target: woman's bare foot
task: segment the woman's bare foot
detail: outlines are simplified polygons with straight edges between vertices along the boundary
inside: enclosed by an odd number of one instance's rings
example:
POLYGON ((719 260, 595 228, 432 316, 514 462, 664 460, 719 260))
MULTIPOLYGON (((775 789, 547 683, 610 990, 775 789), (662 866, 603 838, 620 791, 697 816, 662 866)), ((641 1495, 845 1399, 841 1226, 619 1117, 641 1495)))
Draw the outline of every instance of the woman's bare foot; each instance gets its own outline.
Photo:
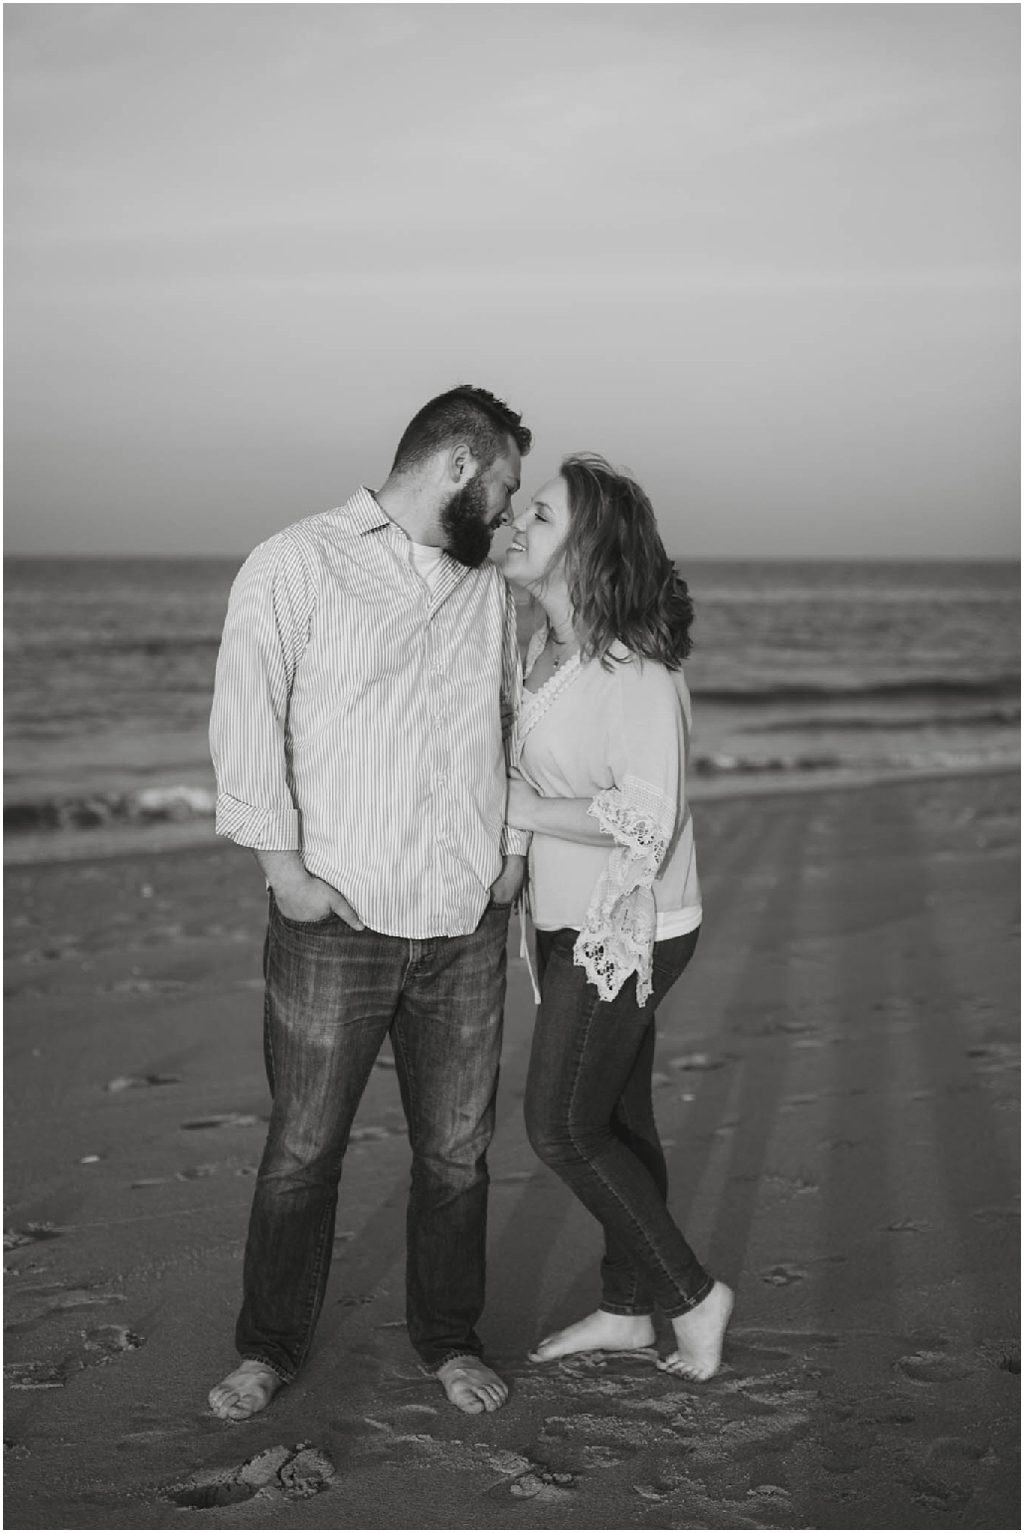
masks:
POLYGON ((450 1360, 438 1369, 435 1375, 442 1384, 450 1402, 465 1413, 494 1412, 504 1405, 508 1397, 508 1387, 478 1356, 467 1355, 450 1360))
POLYGON ((652 1346, 655 1340, 655 1329, 650 1315, 620 1315, 598 1310, 585 1318, 544 1339, 529 1356, 531 1361, 542 1362, 579 1352, 596 1351, 630 1351, 652 1346))
POLYGON ((209 1392, 209 1402, 215 1414, 223 1419, 238 1422, 246 1420, 264 1409, 284 1382, 275 1372, 261 1363, 251 1360, 245 1360, 209 1392))
POLYGON ((724 1335, 734 1303, 734 1294, 725 1284, 716 1281, 707 1297, 691 1310, 672 1320, 678 1350, 657 1365, 660 1369, 698 1381, 710 1379, 719 1369, 724 1335))

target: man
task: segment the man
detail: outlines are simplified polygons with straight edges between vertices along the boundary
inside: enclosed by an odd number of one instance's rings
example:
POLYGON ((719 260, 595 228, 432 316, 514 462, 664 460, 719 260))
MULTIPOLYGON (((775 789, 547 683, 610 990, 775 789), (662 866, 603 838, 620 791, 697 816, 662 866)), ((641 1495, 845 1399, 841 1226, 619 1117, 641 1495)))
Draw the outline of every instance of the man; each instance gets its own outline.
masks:
POLYGON ((210 742, 218 779, 217 830, 254 851, 270 890, 265 953, 265 1057, 274 1104, 251 1212, 236 1340, 242 1363, 209 1394, 215 1413, 234 1422, 253 1416, 296 1374, 308 1354, 328 1279, 339 1177, 350 1128, 379 1048, 390 1034, 413 1155, 407 1222, 407 1320, 411 1342, 454 1404, 468 1413, 496 1410, 507 1398, 506 1385, 485 1364, 475 1327, 483 1307, 488 1145, 493 1132, 509 909, 522 881, 525 838, 504 826, 506 775, 503 733, 516 678, 515 614, 511 594, 487 555, 494 530, 507 518, 532 435, 508 406, 483 389, 461 386, 427 403, 403 433, 388 480, 376 495, 361 487, 343 507, 298 522, 254 550, 233 585, 216 675, 210 742))

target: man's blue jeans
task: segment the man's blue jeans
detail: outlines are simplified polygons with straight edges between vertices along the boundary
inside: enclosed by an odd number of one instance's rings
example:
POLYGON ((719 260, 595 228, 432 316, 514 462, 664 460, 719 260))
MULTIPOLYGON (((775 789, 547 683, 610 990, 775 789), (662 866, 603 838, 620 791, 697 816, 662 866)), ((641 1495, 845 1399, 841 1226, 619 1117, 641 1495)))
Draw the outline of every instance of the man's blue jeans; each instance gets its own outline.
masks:
POLYGON ((668 1319, 694 1309, 710 1292, 713 1284, 670 1215, 667 1205, 668 1176, 652 1105, 652 1069, 656 1040, 655 1009, 685 968, 697 946, 698 931, 654 944, 652 995, 643 1009, 637 1006, 634 978, 629 977, 613 1001, 605 1002, 573 958, 578 931, 568 928, 536 933, 542 999, 536 1019, 525 1099, 526 1126, 532 1146, 604 1227, 601 1310, 620 1315, 650 1314, 656 1303, 668 1319))
POLYGON ((485 1156, 493 1132, 505 987, 508 906, 489 905, 472 935, 413 940, 354 930, 334 915, 312 923, 285 919, 271 896, 265 953, 265 1059, 274 1104, 251 1212, 236 1343, 242 1357, 262 1362, 290 1382, 307 1357, 329 1274, 339 1179, 351 1125, 381 1045, 390 1034, 412 1150, 412 1179, 407 1218, 407 1316, 410 1339, 427 1368, 435 1370, 452 1357, 483 1351, 475 1327, 483 1308, 488 1175, 485 1156))

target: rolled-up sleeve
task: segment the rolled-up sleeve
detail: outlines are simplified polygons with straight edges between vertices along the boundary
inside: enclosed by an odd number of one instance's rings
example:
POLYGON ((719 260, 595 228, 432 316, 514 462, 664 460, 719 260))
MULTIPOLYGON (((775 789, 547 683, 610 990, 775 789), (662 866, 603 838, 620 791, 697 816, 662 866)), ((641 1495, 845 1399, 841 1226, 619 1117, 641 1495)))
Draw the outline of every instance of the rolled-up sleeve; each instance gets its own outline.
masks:
POLYGON ((685 712, 670 673, 660 665, 633 662, 617 671, 617 707, 609 726, 609 764, 614 784, 594 797, 589 812, 616 843, 596 884, 573 954, 603 999, 612 1000, 630 974, 636 973, 637 1005, 642 1007, 652 994, 652 958, 656 938, 657 910, 652 888, 676 838, 683 818, 687 740, 685 712))
MULTIPOLYGON (((519 652, 517 615, 514 597, 511 588, 506 585, 506 605, 502 655, 501 701, 503 744, 507 771, 512 763, 512 738, 522 698, 522 664, 519 652)), ((532 839, 531 833, 514 828, 505 823, 502 827, 498 849, 503 857, 511 855, 526 856, 532 839)))
POLYGON ((233 583, 217 664, 209 740, 217 780, 216 831, 241 845, 260 850, 297 850, 300 846, 300 818, 289 786, 286 747, 288 709, 296 668, 307 643, 316 598, 315 579, 300 550, 281 534, 254 550, 233 583))

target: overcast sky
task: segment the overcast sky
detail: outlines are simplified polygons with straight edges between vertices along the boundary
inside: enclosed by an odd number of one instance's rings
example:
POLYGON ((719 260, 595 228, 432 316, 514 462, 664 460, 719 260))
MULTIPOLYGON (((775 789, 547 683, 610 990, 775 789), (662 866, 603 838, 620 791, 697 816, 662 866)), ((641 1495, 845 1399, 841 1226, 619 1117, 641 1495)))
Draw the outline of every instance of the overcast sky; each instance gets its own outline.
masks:
POLYGON ((1016 556, 1019 548, 1018 128, 1019 10, 1016 5, 6 5, 6 512, 8 552, 242 553, 277 528, 383 482, 400 429, 426 398, 462 380, 507 397, 536 433, 523 491, 551 476, 564 452, 591 448, 630 468, 650 491, 670 549, 695 556, 1016 556))

